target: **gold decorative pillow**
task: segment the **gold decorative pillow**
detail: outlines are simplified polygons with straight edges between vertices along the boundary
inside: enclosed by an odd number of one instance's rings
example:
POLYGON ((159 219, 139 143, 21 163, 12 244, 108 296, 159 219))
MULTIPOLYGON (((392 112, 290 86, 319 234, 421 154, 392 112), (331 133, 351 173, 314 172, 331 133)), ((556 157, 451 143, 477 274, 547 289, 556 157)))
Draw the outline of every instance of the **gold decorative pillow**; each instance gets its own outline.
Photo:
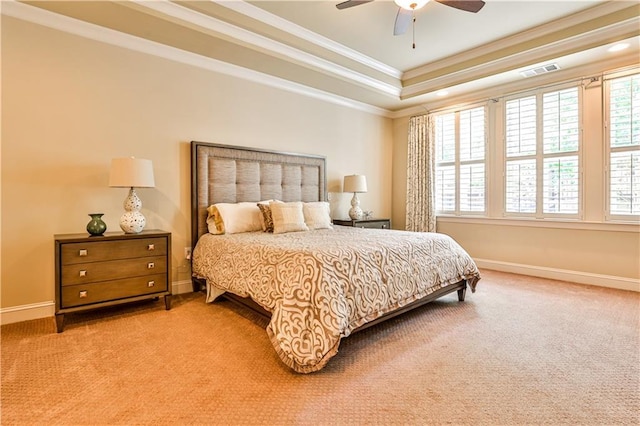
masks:
POLYGON ((224 223, 216 205, 212 205, 207 208, 208 215, 207 220, 208 229, 211 234, 218 235, 225 233, 224 223))
POLYGON ((278 202, 271 202, 270 205, 274 228, 273 233, 275 234, 300 231, 308 231, 309 229, 305 223, 302 205, 303 207, 303 202, 290 202, 286 203, 278 202))
POLYGON ((262 219, 263 231, 273 233, 274 227, 272 213, 271 209, 269 204, 259 203, 257 205, 260 210, 262 215, 262 219))

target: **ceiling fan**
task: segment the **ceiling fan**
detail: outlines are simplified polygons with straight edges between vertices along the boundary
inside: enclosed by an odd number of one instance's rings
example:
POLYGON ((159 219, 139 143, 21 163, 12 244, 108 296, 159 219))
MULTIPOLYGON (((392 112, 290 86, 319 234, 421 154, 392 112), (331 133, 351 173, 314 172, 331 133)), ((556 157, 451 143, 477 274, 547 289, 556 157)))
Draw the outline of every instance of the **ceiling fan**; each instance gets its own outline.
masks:
MULTIPOLYGON (((427 4, 430 0, 393 0, 399 7, 394 26, 394 35, 400 35, 405 33, 412 22, 415 21, 414 12, 427 4)), ((433 0, 444 5, 468 12, 476 13, 482 9, 485 4, 483 0, 433 0)), ((371 2, 372 0, 348 0, 335 5, 340 10, 352 7, 371 2)))

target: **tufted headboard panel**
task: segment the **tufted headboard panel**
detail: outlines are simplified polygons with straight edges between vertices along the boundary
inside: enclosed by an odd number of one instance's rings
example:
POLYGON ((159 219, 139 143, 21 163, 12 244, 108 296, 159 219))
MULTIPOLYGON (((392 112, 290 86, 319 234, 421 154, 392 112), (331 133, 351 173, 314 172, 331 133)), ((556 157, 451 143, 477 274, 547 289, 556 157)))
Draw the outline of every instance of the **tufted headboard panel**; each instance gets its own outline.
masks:
POLYGON ((321 156, 287 153, 192 141, 191 146, 192 246, 194 247, 199 237, 208 231, 206 222, 208 206, 216 203, 257 202, 263 200, 276 199, 284 201, 298 201, 309 202, 326 200, 326 158, 321 156))

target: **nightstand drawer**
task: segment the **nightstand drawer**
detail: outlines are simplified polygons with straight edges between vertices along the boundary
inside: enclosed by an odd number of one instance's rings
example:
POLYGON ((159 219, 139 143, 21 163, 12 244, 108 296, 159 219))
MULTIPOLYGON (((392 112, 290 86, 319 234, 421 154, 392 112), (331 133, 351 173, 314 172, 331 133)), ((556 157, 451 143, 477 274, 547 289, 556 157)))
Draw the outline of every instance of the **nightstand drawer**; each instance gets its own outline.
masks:
POLYGON ((61 293, 61 308, 67 308, 120 299, 130 297, 167 291, 167 279, 166 274, 156 274, 151 276, 124 279, 105 282, 75 285, 62 288, 61 293))
POLYGON ((71 243, 63 244, 61 250, 61 263, 64 265, 120 259, 124 259, 149 256, 164 256, 167 252, 167 238, 140 238, 138 239, 115 241, 90 241, 79 243, 71 243))
POLYGON ((167 273, 167 260, 166 256, 156 256, 154 257, 146 257, 134 259, 127 259, 99 262, 71 264, 65 267, 61 272, 61 285, 64 286, 110 280, 115 280, 130 277, 145 276, 153 274, 167 273))
POLYGON ((369 220, 365 221, 359 221, 357 222, 353 225, 354 227, 363 228, 388 229, 390 228, 389 221, 387 220, 369 220))
POLYGON ((346 220, 334 219, 333 222, 335 225, 346 226, 350 226, 360 228, 387 229, 391 229, 390 223, 390 219, 374 219, 346 220))

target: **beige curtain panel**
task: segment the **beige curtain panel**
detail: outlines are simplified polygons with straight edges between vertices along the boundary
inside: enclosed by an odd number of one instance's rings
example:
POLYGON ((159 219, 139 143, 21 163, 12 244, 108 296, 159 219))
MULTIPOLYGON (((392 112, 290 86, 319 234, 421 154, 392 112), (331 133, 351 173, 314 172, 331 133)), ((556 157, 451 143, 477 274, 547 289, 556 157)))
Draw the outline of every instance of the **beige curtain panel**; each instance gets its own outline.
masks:
POLYGON ((406 230, 420 232, 435 232, 436 228, 435 203, 435 173, 434 160, 435 132, 434 119, 432 115, 423 115, 410 118, 408 134, 407 190, 406 223, 406 230))

